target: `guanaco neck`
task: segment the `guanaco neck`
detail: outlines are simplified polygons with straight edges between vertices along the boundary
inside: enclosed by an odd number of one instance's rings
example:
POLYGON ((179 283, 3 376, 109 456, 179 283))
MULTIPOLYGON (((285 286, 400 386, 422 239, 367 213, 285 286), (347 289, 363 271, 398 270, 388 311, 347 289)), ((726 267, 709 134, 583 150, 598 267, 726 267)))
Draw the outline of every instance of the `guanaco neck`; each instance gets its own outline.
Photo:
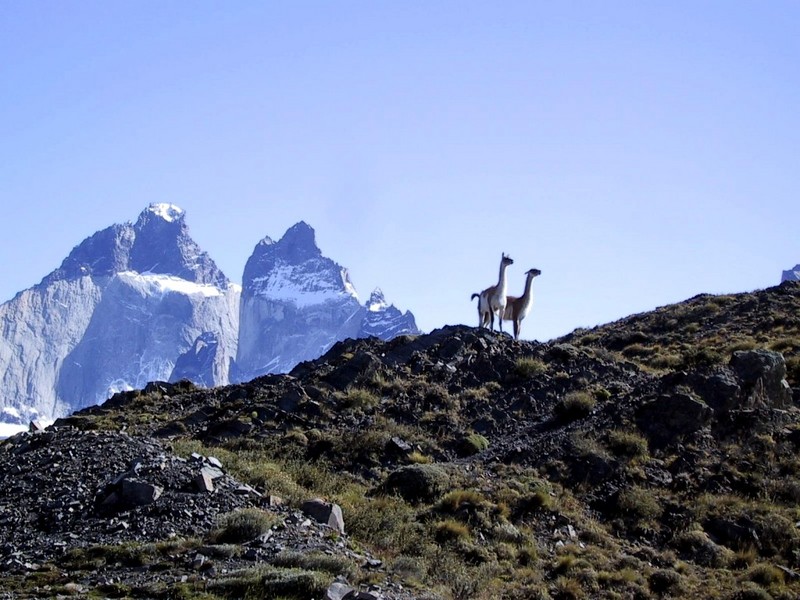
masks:
POLYGON ((507 287, 506 277, 505 272, 508 265, 505 261, 501 261, 500 269, 499 274, 499 280, 497 288, 498 290, 498 295, 502 295, 505 296, 507 287))
POLYGON ((515 316, 524 311, 530 304, 532 293, 532 282, 534 278, 534 274, 527 274, 523 295, 515 301, 515 316))

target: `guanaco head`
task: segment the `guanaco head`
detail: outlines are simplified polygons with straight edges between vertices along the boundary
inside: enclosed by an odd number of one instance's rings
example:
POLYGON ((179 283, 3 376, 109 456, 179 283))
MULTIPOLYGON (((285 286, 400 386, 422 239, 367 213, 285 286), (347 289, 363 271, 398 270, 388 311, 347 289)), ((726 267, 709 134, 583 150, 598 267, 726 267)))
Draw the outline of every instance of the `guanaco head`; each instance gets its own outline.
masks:
POLYGON ((512 258, 504 253, 503 252, 502 257, 501 264, 507 266, 511 265, 514 262, 512 258))
POLYGON ((534 269, 527 270, 526 275, 532 278, 536 277, 542 274, 541 270, 537 269, 534 268, 534 269))

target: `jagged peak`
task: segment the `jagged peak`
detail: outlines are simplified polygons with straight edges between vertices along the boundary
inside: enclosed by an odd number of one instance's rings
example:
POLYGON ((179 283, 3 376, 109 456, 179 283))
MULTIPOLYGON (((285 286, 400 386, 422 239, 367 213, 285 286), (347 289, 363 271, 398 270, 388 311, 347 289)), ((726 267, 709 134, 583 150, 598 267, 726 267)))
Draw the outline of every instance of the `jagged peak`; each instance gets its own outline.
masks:
POLYGON ((383 292, 380 287, 376 287, 372 292, 366 304, 367 309, 372 312, 377 312, 386 308, 388 305, 383 292))
POLYGON ((321 256, 321 251, 316 245, 314 229, 305 222, 300 221, 288 229, 277 244, 285 258, 290 262, 295 263, 303 262, 321 256))
POLYGON ((183 220, 185 216, 185 211, 176 205, 169 203, 151 203, 140 215, 137 222, 141 222, 151 215, 170 223, 175 222, 179 222, 183 220))

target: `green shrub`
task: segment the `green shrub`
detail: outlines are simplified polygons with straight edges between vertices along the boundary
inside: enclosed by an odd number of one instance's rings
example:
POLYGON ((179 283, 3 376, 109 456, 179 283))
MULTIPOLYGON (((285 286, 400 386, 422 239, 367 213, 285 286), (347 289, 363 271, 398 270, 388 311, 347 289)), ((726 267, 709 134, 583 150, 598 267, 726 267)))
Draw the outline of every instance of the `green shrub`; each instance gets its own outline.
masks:
POLYGON ((746 572, 744 576, 747 580, 752 581, 762 586, 767 587, 774 585, 783 585, 785 578, 784 572, 777 567, 773 565, 765 563, 760 563, 753 566, 746 572))
POLYGON ((648 489, 639 487, 633 487, 621 491, 617 500, 617 507, 621 514, 631 517, 638 520, 648 520, 660 517, 663 512, 663 509, 652 491, 648 489))
POLYGON ((342 506, 347 509, 347 526, 350 537, 370 544, 380 550, 415 555, 419 553, 424 544, 424 527, 417 522, 415 510, 401 499, 391 497, 363 498, 349 507, 342 506))
POLYGON ((728 565, 733 559, 734 555, 732 551, 717 544, 711 540, 705 532, 698 530, 683 532, 676 539, 676 545, 685 558, 701 566, 718 568, 728 565))
POLYGON ((723 357, 721 353, 709 347, 693 347, 683 353, 681 368, 688 369, 711 366, 719 364, 723 361, 723 357))
POLYGON ((762 588, 752 582, 747 581, 742 584, 741 588, 734 593, 730 598, 730 600, 775 600, 771 594, 762 588))
POLYGON ((216 544, 223 543, 243 543, 254 539, 266 532, 279 521, 277 515, 254 508, 244 508, 221 516, 219 527, 209 534, 209 541, 216 544))
POLYGON ((642 458, 646 456, 648 452, 648 442, 644 437, 634 432, 619 430, 614 430, 609 433, 608 444, 610 450, 617 456, 621 456, 629 458, 642 458))
POLYGON ((800 355, 797 355, 786 358, 785 363, 786 361, 787 380, 795 386, 800 385, 800 355))
POLYGON ((582 600, 588 596, 583 589, 579 581, 573 578, 563 577, 558 577, 553 586, 553 596, 554 600, 582 600))
POLYGON ((207 590, 231 598, 274 598, 303 600, 309 598, 318 598, 324 595, 330 584, 330 575, 326 573, 313 572, 300 569, 279 568, 269 565, 257 567, 234 572, 217 579, 207 581, 207 590))
POLYGON ((373 392, 364 388, 354 387, 348 389, 341 398, 341 402, 344 407, 350 409, 368 409, 376 407, 380 403, 380 398, 373 392))
POLYGON ((517 375, 523 378, 532 378, 544 374, 548 369, 548 365, 541 360, 531 357, 520 357, 515 362, 514 370, 517 375))
POLYGON ((439 509, 444 512, 453 514, 465 507, 475 507, 480 506, 486 503, 485 498, 480 493, 473 490, 455 490, 446 494, 439 503, 439 509))
POLYGON ((308 552, 284 551, 269 559, 269 563, 276 566, 287 568, 297 568, 312 571, 321 571, 329 573, 334 576, 342 575, 349 579, 353 578, 357 572, 357 567, 351 560, 343 556, 330 555, 320 552, 308 552))
POLYGON ((552 510, 555 504, 553 497, 545 489, 536 489, 519 497, 514 504, 514 513, 520 516, 530 515, 542 510, 552 510))
POLYGON ((597 400, 602 402, 607 401, 613 396, 610 391, 603 387, 599 387, 594 391, 594 395, 597 400))
POLYGON ((454 519, 448 519, 437 523, 434 525, 434 537, 438 543, 444 543, 464 539, 468 539, 470 535, 469 527, 463 523, 454 519))
POLYGON ((682 577, 678 572, 668 569, 658 569, 651 573, 649 577, 649 587, 655 592, 663 595, 668 594, 672 595, 680 593, 681 589, 682 577))
POLYGON ((413 450, 407 457, 407 461, 412 464, 429 464, 433 462, 431 458, 417 450, 413 450))
POLYGON ((589 415, 596 405, 596 400, 592 395, 585 391, 576 391, 566 394, 556 406, 556 412, 563 420, 575 420, 589 415))
POLYGON ((450 478, 447 472, 440 467, 432 464, 416 464, 403 466, 389 474, 383 487, 387 493, 399 495, 410 503, 430 502, 439 497, 450 484, 450 478))
POLYGON ((489 447, 489 440, 481 434, 475 433, 471 433, 461 440, 458 449, 460 456, 471 456, 479 453, 485 450, 489 447))

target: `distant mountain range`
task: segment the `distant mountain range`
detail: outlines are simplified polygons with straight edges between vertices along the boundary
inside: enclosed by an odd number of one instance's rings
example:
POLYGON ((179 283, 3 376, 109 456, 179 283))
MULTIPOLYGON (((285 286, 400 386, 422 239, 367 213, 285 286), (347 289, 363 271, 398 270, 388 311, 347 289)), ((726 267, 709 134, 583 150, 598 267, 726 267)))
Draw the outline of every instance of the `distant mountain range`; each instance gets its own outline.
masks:
POLYGON ((293 226, 276 242, 265 236, 256 246, 245 267, 242 287, 231 282, 189 235, 183 210, 171 204, 152 204, 140 214, 135 223, 118 224, 99 231, 76 246, 62 264, 38 284, 0 305, 0 423, 24 424, 33 419, 49 420, 103 401, 117 391, 142 388, 148 381, 187 379, 207 387, 243 381, 269 373, 286 372, 300 362, 316 358, 341 339, 373 336, 386 340, 400 334, 419 334, 413 315, 387 303, 379 289, 362 305, 346 269, 323 255, 316 244, 314 230, 303 221, 293 226))

